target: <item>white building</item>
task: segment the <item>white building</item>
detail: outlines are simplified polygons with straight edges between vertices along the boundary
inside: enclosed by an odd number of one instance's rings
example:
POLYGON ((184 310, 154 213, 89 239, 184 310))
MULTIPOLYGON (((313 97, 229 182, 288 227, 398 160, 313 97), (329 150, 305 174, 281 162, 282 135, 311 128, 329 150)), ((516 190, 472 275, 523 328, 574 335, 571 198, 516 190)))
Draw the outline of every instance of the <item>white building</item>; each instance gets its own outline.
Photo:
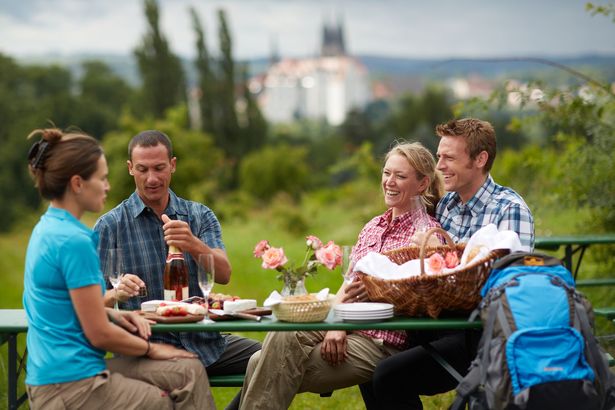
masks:
POLYGON ((259 103, 265 117, 272 122, 290 122, 301 118, 323 119, 331 125, 338 125, 344 122, 347 112, 354 108, 363 109, 371 98, 367 68, 357 60, 345 54, 341 23, 337 28, 324 26, 321 57, 301 59, 285 59, 271 65, 265 75, 253 79, 249 89, 259 92, 259 103))

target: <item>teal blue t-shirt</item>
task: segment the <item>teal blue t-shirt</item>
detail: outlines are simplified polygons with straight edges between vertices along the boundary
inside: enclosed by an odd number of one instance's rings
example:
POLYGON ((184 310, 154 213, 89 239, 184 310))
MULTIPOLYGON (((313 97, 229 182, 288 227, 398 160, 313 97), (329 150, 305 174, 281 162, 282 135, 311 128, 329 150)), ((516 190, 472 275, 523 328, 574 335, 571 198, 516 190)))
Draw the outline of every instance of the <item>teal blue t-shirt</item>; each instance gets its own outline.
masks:
POLYGON ((106 368, 104 357, 105 352, 92 346, 86 337, 78 319, 70 297, 69 290, 92 285, 100 285, 102 296, 105 285, 96 249, 98 236, 67 211, 50 206, 34 229, 27 249, 25 269, 23 303, 28 319, 27 347, 28 353, 26 383, 30 385, 42 385, 75 381, 94 376, 106 368))

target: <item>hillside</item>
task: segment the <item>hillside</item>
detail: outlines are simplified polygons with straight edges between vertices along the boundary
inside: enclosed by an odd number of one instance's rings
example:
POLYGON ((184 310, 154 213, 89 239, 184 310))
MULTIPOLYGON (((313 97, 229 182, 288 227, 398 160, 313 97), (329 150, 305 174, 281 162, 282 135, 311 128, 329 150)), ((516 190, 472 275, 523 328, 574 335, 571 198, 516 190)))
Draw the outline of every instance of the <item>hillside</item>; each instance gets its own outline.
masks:
MULTIPOLYGON (((367 68, 374 78, 420 78, 424 81, 429 80, 440 80, 452 77, 475 75, 487 78, 494 78, 513 75, 518 78, 557 78, 558 82, 571 82, 572 76, 553 67, 530 59, 542 59, 582 71, 604 82, 615 82, 615 55, 588 55, 569 57, 548 56, 512 57, 488 59, 413 59, 368 55, 356 56, 367 68)), ((17 61, 26 64, 56 64, 69 67, 76 77, 81 75, 81 62, 89 60, 99 60, 105 62, 120 76, 133 85, 137 85, 139 81, 136 63, 132 55, 84 54, 68 55, 50 54, 22 58, 17 61)), ((264 71, 269 63, 266 57, 237 62, 241 64, 248 64, 253 75, 264 71)), ((184 57, 183 62, 190 83, 194 83, 196 77, 192 62, 184 57)))

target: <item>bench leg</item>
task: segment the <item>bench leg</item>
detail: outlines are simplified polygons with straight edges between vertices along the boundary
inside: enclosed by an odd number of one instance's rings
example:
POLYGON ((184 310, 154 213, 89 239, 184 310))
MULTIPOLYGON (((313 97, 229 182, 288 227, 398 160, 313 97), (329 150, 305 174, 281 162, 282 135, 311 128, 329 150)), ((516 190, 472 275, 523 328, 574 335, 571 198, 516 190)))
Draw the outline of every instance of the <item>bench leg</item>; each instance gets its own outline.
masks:
POLYGON ((7 339, 8 343, 8 390, 7 394, 8 402, 8 409, 15 410, 19 408, 27 399, 27 394, 25 393, 19 397, 17 396, 18 380, 21 373, 24 368, 26 358, 26 354, 24 351, 24 356, 20 357, 17 351, 17 334, 10 334, 7 339), (18 359, 19 361, 19 367, 18 364, 18 359))

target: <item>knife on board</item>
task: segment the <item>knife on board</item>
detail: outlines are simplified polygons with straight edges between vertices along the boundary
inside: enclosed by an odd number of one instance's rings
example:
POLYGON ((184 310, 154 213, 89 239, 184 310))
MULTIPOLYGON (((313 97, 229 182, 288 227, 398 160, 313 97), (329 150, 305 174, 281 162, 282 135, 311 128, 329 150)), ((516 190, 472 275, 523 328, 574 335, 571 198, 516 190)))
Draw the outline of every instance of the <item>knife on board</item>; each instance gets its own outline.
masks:
POLYGON ((260 316, 247 313, 237 312, 230 313, 225 311, 221 309, 210 309, 209 311, 214 314, 221 316, 230 316, 243 319, 252 320, 259 322, 261 321, 262 317, 260 316))

